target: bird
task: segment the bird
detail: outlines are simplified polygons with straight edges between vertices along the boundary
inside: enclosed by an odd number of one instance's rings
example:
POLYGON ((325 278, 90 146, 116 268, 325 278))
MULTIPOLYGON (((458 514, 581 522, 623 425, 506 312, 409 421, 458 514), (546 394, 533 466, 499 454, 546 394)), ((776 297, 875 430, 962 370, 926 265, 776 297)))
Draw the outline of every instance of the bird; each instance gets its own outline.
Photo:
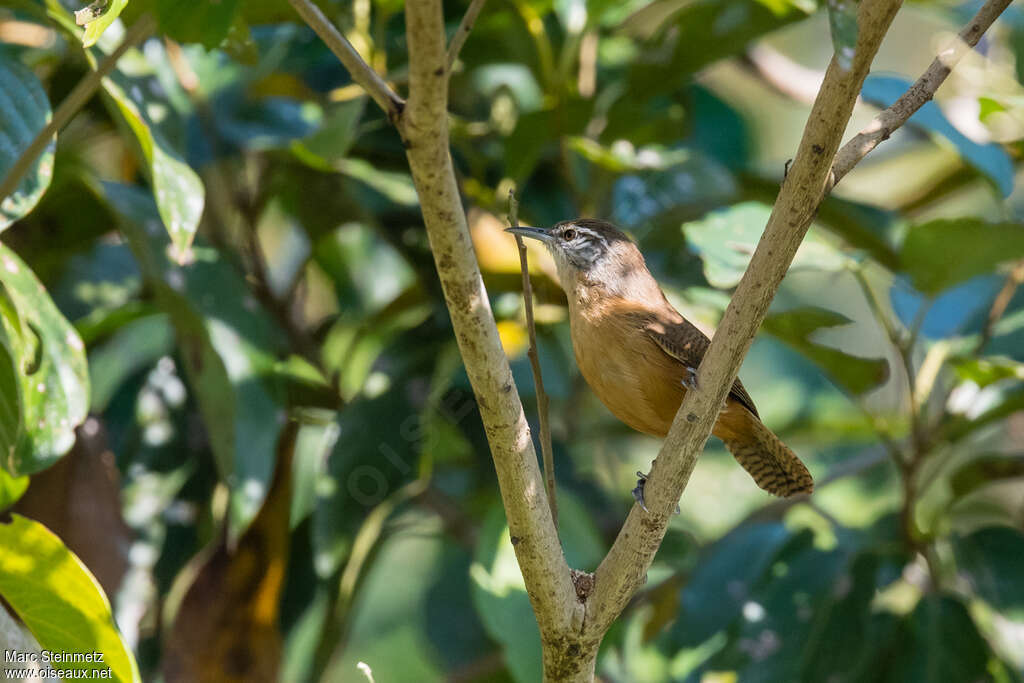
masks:
MULTIPOLYGON (((577 364, 588 385, 614 416, 636 431, 664 439, 687 390, 697 387, 696 371, 710 343, 709 338, 670 304, 635 243, 613 224, 599 219, 577 218, 546 228, 515 226, 505 230, 516 235, 541 241, 551 253, 556 267, 559 283, 567 296, 572 344, 577 364)), ((804 463, 761 420, 752 399, 738 378, 733 384, 712 433, 720 439, 759 487, 774 495, 785 497, 813 491, 813 480, 804 463)), ((643 474, 634 493, 642 507, 643 474)))

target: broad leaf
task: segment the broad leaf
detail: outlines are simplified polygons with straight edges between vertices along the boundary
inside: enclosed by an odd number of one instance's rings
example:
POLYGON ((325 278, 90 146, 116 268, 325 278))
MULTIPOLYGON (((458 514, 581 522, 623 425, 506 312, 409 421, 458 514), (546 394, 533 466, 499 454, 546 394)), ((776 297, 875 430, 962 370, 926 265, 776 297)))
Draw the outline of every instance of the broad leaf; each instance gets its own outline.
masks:
POLYGON ((271 393, 276 351, 281 342, 279 334, 254 301, 241 278, 212 248, 195 248, 194 262, 181 267, 168 258, 169 246, 151 200, 135 188, 106 183, 103 190, 122 218, 121 227, 156 294, 158 305, 168 313, 177 333, 178 344, 204 420, 221 475, 230 489, 229 530, 232 535, 240 534, 254 518, 269 487, 275 460, 274 445, 284 421, 284 413, 271 393))
MULTIPOLYGON (((928 101, 909 119, 909 123, 944 138, 953 145, 964 159, 992 181, 1003 197, 1009 196, 1014 186, 1014 166, 1009 156, 1000 145, 994 143, 982 144, 977 143, 968 138, 952 125, 935 102, 928 101)), ((888 107, 904 94, 911 85, 909 81, 897 77, 872 75, 865 80, 861 94, 864 99, 882 108, 888 107)))
MULTIPOLYGON (((719 288, 732 288, 739 282, 761 237, 771 212, 771 207, 757 202, 746 202, 711 212, 701 220, 685 223, 682 229, 691 247, 703 259, 705 276, 710 284, 719 288)), ((799 248, 791 268, 808 268, 826 270, 840 270, 847 264, 848 259, 824 240, 810 233, 799 248)))
POLYGON ((995 609, 1016 620, 1024 618, 1024 561, 1024 535, 1020 530, 1007 527, 988 527, 976 531, 967 536, 954 536, 953 547, 961 577, 965 578, 975 593, 986 601, 995 609))
MULTIPOLYGON (((42 85, 32 72, 4 52, 0 52, 0 180, 5 179, 15 163, 51 118, 50 106, 42 85)), ((32 210, 50 184, 53 172, 55 141, 55 136, 31 166, 11 195, 4 197, 0 203, 0 232, 32 210)))
POLYGON ((110 605, 97 581, 85 566, 63 543, 60 539, 40 523, 14 514, 11 521, 0 524, 0 594, 24 622, 43 649, 61 653, 102 653, 102 663, 69 661, 54 664, 60 668, 86 672, 96 671, 99 677, 105 677, 108 667, 113 680, 128 683, 141 680, 135 660, 118 631, 112 617, 110 605))
POLYGON ((16 360, 21 391, 23 435, 13 456, 5 458, 2 466, 14 475, 36 472, 50 465, 72 447, 75 438, 74 430, 84 419, 88 411, 89 383, 84 346, 78 334, 56 307, 43 286, 24 262, 6 246, 0 244, 0 280, 13 306, 4 311, 3 322, 10 351, 16 360))
POLYGON ((858 36, 857 16, 859 3, 855 0, 828 0, 827 6, 831 36, 836 60, 840 67, 847 71, 851 68, 858 36))
POLYGON ((82 37, 83 47, 88 48, 96 44, 100 37, 119 16, 128 4, 128 0, 108 0, 95 0, 89 6, 76 12, 76 21, 87 20, 84 33, 82 37))
POLYGON ((989 680, 987 669, 989 654, 988 645, 979 633, 965 605, 954 597, 933 593, 923 597, 890 644, 888 656, 880 659, 883 669, 873 671, 871 680, 898 682, 913 681, 917 683, 945 683, 949 681, 978 681, 989 680))
POLYGON ((104 89, 113 99, 118 110, 137 139, 147 165, 150 179, 160 216, 173 244, 175 259, 182 262, 194 237, 205 204, 205 190, 200 178, 167 139, 156 123, 151 118, 150 111, 166 111, 166 105, 156 99, 154 92, 160 92, 145 76, 129 75, 120 67, 102 81, 104 89))
POLYGON ((936 220, 912 226, 906 236, 901 251, 902 268, 910 277, 915 287, 922 293, 933 296, 945 289, 979 275, 990 273, 1000 264, 1024 258, 1024 227, 1017 223, 989 223, 976 218, 936 220))
POLYGON ((674 647, 694 646, 704 641, 718 631, 725 628, 740 615, 743 605, 750 597, 756 584, 768 571, 778 554, 792 537, 781 523, 755 523, 741 526, 714 544, 702 559, 682 590, 679 615, 671 631, 671 641, 674 647))
POLYGON ((174 40, 184 43, 200 43, 209 49, 218 47, 226 37, 234 21, 239 0, 197 0, 184 4, 176 0, 156 0, 156 12, 161 30, 174 40))
POLYGON ((851 320, 836 312, 820 308, 806 307, 770 315, 764 321, 763 330, 777 337, 816 363, 844 390, 855 395, 863 393, 876 387, 887 379, 889 372, 888 361, 880 358, 868 359, 851 355, 837 349, 814 342, 811 337, 817 330, 850 324, 851 320))

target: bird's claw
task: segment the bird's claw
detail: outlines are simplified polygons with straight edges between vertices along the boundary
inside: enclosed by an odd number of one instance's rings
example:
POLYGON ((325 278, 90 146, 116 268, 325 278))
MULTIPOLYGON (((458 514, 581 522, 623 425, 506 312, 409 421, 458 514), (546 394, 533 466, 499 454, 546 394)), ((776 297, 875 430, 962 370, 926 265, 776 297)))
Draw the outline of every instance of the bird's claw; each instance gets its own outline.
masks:
POLYGON ((697 369, 693 367, 687 367, 687 377, 682 380, 683 386, 688 389, 698 390, 699 389, 697 369))
MULTIPOLYGON (((637 485, 631 492, 636 501, 645 512, 649 512, 644 499, 644 487, 647 475, 637 470, 636 474, 638 478, 637 485)), ((681 511, 677 503, 674 512, 675 516, 681 514, 681 511)))

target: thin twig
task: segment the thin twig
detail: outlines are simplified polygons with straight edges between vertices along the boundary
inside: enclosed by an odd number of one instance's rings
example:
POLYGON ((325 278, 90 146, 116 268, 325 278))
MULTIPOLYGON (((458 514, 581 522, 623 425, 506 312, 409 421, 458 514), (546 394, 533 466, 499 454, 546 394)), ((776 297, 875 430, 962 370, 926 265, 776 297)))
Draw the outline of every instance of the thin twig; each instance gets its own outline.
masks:
MULTIPOLYGON (((529 273, 527 251, 525 244, 520 236, 516 234, 515 238, 518 249, 522 274, 524 307, 529 339, 529 348, 528 355, 534 380, 536 392, 544 477, 549 504, 556 529, 558 525, 558 514, 552 444, 549 420, 549 398, 545 390, 540 366, 532 301, 533 297, 529 273)), ((518 227, 518 203, 512 189, 509 193, 509 227, 518 227)))
POLYGON ((318 7, 309 0, 288 0, 303 19, 317 34, 345 67, 354 81, 363 87, 396 126, 400 127, 400 117, 405 105, 404 100, 396 94, 377 72, 372 69, 351 44, 324 15, 318 7))
POLYGON ((1016 265, 1008 276, 1002 288, 993 301, 987 317, 986 322, 974 351, 974 355, 980 355, 988 345, 994 335, 996 325, 1001 318, 1017 290, 1024 281, 1024 259, 1016 265))
POLYGON ((51 119, 37 135, 16 161, 0 185, 0 200, 12 195, 17 189, 24 175, 28 172, 39 156, 55 136, 91 98, 104 78, 115 68, 119 59, 130 49, 138 45, 153 31, 155 24, 153 17, 147 14, 137 20, 127 32, 121 44, 98 64, 96 69, 86 74, 60 104, 51 119))
POLYGON ((988 0, 948 46, 942 49, 922 76, 892 105, 877 115, 869 125, 839 150, 833 162, 831 187, 837 184, 860 160, 901 126, 922 106, 931 99, 959 60, 976 45, 983 34, 1006 8, 1012 0, 988 0))
POLYGON ((470 4, 449 44, 447 54, 447 70, 451 72, 457 59, 461 49, 473 27, 480 12, 486 0, 471 0, 470 4))

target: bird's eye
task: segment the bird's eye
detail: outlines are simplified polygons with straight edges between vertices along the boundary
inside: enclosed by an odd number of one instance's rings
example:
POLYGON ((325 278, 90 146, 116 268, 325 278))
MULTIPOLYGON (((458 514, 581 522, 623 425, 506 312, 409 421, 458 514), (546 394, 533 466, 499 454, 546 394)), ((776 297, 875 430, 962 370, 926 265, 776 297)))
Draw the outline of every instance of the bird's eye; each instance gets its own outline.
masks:
POLYGON ((577 232, 572 229, 568 229, 562 232, 562 237, 564 240, 569 241, 573 240, 577 236, 577 232))

